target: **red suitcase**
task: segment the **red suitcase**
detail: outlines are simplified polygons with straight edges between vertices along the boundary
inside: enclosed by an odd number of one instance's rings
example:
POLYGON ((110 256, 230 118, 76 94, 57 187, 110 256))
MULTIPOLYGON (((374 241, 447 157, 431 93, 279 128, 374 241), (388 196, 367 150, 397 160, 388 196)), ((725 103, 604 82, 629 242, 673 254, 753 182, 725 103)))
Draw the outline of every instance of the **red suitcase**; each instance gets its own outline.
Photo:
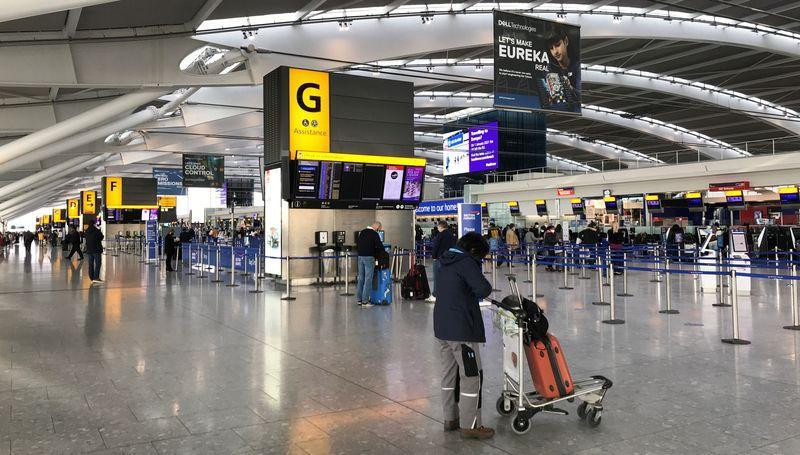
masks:
POLYGON ((549 399, 554 399, 563 397, 573 393, 573 384, 570 372, 560 344, 556 337, 548 333, 546 339, 541 341, 533 341, 524 348, 536 392, 543 397, 549 399))

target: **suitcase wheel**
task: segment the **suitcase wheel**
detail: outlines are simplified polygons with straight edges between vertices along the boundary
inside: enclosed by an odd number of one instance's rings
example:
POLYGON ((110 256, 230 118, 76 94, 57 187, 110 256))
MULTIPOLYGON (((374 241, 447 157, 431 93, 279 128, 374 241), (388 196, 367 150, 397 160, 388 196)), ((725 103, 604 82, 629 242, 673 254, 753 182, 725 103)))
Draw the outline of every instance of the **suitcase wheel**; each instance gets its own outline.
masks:
POLYGON ((515 433, 521 435, 526 434, 530 430, 531 426, 530 420, 523 416, 518 416, 514 418, 511 424, 512 430, 515 433))

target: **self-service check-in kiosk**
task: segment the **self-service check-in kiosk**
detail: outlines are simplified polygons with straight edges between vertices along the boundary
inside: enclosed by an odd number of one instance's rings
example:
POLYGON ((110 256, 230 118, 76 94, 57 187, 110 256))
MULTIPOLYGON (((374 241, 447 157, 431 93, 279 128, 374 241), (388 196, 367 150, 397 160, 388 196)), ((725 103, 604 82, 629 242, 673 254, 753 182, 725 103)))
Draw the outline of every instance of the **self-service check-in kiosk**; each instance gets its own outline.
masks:
POLYGON ((729 259, 736 264, 728 269, 736 270, 737 274, 737 279, 736 281, 738 294, 743 295, 749 295, 751 290, 751 280, 749 276, 743 276, 743 274, 751 274, 750 257, 750 253, 747 238, 747 232, 742 228, 732 228, 730 234, 729 259))
POLYGON ((701 292, 706 293, 716 293, 721 280, 713 273, 717 272, 719 268, 717 262, 719 258, 719 253, 716 248, 717 240, 717 232, 714 227, 697 228, 698 240, 700 243, 698 267, 700 273, 701 292))

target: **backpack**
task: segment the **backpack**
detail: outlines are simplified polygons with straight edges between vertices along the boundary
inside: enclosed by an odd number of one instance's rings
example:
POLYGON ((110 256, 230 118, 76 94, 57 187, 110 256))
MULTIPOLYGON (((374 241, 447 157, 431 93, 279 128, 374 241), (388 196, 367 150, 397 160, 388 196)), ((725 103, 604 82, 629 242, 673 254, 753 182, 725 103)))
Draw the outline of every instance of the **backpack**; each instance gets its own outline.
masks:
POLYGON ((403 279, 401 283, 401 295, 404 300, 423 300, 428 298, 431 294, 426 272, 425 266, 421 264, 415 264, 409 271, 403 279))

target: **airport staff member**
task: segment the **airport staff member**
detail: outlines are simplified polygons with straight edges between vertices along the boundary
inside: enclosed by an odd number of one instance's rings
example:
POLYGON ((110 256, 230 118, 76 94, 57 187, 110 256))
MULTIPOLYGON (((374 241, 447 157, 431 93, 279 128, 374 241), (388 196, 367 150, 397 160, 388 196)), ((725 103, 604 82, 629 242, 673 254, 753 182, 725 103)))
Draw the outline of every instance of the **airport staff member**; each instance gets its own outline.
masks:
POLYGON ((432 264, 433 280, 434 287, 432 295, 426 300, 431 303, 435 302, 436 290, 436 275, 438 264, 438 260, 443 254, 456 245, 456 240, 455 236, 450 229, 446 221, 440 220, 437 224, 438 233, 433 240, 432 250, 433 266, 432 264))
POLYGON ((470 232, 458 240, 456 247, 451 248, 440 257, 435 283, 438 294, 434 308, 434 333, 439 343, 442 363, 442 394, 445 431, 460 430, 462 438, 479 439, 490 439, 494 434, 494 429, 481 426, 481 394, 483 377, 479 345, 486 342, 485 333, 479 302, 491 294, 492 286, 482 273, 481 262, 489 251, 489 245, 478 232, 470 232))
POLYGON ((375 258, 385 249, 378 233, 382 227, 381 222, 376 221, 360 232, 357 239, 358 269, 357 287, 356 294, 359 306, 372 306, 370 303, 370 295, 373 283, 373 277, 375 266, 375 258))

